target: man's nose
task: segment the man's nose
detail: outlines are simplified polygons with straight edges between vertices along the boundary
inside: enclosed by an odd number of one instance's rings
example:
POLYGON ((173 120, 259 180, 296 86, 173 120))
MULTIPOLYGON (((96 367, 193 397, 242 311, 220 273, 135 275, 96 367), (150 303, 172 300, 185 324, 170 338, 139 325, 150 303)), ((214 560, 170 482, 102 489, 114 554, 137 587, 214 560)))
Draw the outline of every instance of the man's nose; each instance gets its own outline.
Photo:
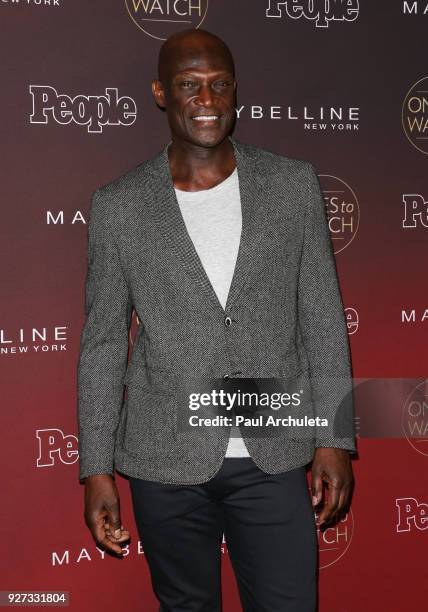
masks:
POLYGON ((199 91, 197 98, 197 103, 198 103, 205 106, 209 106, 212 104, 213 98, 213 92, 210 86, 208 85, 201 85, 199 91))

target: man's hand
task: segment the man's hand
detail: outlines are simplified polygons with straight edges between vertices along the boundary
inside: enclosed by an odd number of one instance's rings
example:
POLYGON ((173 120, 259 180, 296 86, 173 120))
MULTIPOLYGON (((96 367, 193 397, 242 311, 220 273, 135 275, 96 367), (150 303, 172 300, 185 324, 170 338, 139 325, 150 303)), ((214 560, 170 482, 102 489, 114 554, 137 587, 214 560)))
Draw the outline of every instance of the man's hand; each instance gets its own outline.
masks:
POLYGON ((320 526, 328 522, 332 522, 341 519, 343 514, 347 511, 354 485, 354 479, 351 460, 349 453, 345 449, 333 448, 316 448, 311 470, 312 474, 311 488, 312 494, 312 503, 315 508, 322 500, 323 496, 323 482, 327 483, 328 491, 328 498, 318 518, 320 526))
POLYGON ((118 491, 113 477, 109 474, 101 474, 89 476, 85 479, 85 507, 84 514, 85 522, 91 532, 96 543, 110 551, 116 553, 123 558, 123 551, 119 543, 129 539, 129 531, 124 530, 120 517, 120 503, 118 491))

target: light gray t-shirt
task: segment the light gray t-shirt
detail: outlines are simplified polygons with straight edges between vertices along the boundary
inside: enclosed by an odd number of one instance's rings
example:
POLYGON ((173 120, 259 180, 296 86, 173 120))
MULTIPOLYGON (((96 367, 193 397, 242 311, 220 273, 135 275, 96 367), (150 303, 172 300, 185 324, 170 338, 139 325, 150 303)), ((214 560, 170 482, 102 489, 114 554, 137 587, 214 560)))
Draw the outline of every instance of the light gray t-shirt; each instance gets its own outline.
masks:
MULTIPOLYGON (((202 264, 223 308, 225 308, 228 294, 236 263, 242 227, 242 215, 237 168, 232 174, 219 184, 209 189, 190 192, 180 190, 175 188, 176 197, 189 235, 193 242, 202 264)), ((248 451, 242 438, 238 427, 232 427, 226 456, 244 457, 249 455, 248 451)))

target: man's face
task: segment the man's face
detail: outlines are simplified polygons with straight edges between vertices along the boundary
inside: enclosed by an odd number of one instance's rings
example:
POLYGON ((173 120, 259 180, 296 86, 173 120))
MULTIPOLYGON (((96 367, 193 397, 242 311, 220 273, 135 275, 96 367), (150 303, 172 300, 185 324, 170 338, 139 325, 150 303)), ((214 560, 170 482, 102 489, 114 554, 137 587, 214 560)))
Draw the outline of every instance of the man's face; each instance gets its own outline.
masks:
POLYGON ((235 92, 236 84, 228 58, 214 48, 192 49, 183 49, 173 54, 162 83, 156 79, 152 83, 152 92, 158 104, 166 109, 170 130, 175 140, 181 140, 201 147, 212 147, 220 143, 231 131, 235 118, 235 92))

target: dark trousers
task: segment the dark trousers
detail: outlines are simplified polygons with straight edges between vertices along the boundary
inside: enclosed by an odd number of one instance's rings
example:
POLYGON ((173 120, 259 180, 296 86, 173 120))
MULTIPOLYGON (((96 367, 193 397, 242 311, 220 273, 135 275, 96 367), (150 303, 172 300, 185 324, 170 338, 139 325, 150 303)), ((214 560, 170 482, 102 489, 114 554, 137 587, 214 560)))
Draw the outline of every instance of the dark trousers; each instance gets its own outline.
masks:
POLYGON ((250 457, 238 458, 225 458, 220 471, 208 482, 197 485, 180 485, 164 484, 129 477, 135 520, 151 574, 152 587, 161 604, 159 612, 219 612, 223 610, 221 596, 221 540, 224 532, 231 563, 236 576, 243 612, 314 612, 316 605, 317 543, 315 519, 306 478, 305 468, 301 467, 275 475, 269 475, 259 469, 250 457))

